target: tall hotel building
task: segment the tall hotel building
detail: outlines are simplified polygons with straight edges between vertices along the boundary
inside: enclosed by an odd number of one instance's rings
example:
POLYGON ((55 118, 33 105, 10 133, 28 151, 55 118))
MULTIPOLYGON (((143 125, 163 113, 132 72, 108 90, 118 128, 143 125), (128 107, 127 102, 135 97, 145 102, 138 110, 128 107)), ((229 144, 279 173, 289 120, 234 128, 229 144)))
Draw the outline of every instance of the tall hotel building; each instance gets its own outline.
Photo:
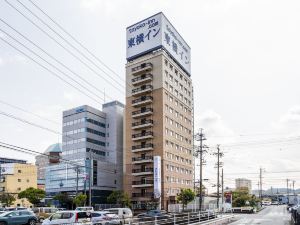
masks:
POLYGON ((176 195, 184 188, 193 188, 193 89, 190 71, 190 48, 162 12, 157 14, 127 28, 126 100, 125 119, 124 185, 124 189, 132 198, 133 207, 140 210, 155 208, 158 204, 163 209, 167 209, 168 204, 176 202, 176 195))

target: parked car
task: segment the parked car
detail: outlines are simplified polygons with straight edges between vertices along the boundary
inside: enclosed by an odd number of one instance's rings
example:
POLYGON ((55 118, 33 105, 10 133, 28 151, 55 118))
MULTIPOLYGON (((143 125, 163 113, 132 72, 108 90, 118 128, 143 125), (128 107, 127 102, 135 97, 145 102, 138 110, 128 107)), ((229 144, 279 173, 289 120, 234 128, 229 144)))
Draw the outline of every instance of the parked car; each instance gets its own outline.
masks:
POLYGON ((78 207, 74 210, 77 211, 90 211, 90 212, 94 211, 94 208, 92 207, 78 207))
POLYGON ((112 213, 108 211, 95 211, 91 213, 92 217, 92 223, 96 225, 106 225, 111 224, 120 225, 121 223, 121 222, 118 215, 112 213))
POLYGON ((262 201, 262 205, 266 206, 270 206, 271 205, 271 201, 262 201))
POLYGON ((138 215, 137 217, 144 220, 145 219, 149 219, 151 220, 156 218, 159 219, 168 219, 169 217, 165 211, 157 210, 151 210, 149 211, 148 211, 144 213, 138 215))
POLYGON ((16 210, 14 211, 8 211, 4 213, 0 214, 0 225, 21 225, 25 224, 34 225, 37 223, 37 218, 34 214, 34 213, 28 210, 16 210))
POLYGON ((79 223, 86 224, 84 223, 90 224, 91 220, 91 212, 79 211, 57 211, 57 212, 53 214, 48 218, 43 221, 42 225, 49 225, 56 224, 54 225, 73 223, 79 223))
POLYGON ((38 219, 38 222, 42 222, 49 217, 54 213, 58 211, 59 210, 58 208, 50 207, 40 207, 38 208, 33 208, 32 211, 34 212, 38 219))
POLYGON ((277 201, 272 201, 271 205, 279 205, 279 202, 277 201))
POLYGON ((133 218, 133 214, 131 210, 132 209, 126 208, 108 208, 110 209, 105 209, 105 211, 109 211, 111 213, 115 214, 119 217, 120 221, 120 223, 121 225, 124 224, 129 224, 131 223, 133 218))

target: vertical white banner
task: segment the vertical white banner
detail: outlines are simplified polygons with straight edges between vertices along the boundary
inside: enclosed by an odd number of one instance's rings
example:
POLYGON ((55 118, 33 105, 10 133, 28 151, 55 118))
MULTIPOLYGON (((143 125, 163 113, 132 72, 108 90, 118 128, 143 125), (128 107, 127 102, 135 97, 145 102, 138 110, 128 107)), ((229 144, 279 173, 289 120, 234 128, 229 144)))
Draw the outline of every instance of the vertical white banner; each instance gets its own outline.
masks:
POLYGON ((161 157, 159 156, 154 156, 154 187, 154 198, 156 198, 156 199, 161 197, 161 157))

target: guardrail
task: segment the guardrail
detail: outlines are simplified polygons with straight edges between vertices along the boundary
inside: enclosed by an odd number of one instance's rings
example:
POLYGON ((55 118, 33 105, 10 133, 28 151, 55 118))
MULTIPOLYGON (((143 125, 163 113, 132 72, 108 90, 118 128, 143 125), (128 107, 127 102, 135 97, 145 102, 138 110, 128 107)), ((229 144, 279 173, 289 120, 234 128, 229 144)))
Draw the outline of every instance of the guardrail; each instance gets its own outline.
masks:
POLYGON ((164 214, 160 216, 152 217, 150 217, 134 218, 131 224, 132 225, 181 225, 196 224, 200 222, 212 220, 217 218, 217 213, 213 212, 187 212, 189 213, 171 214, 164 214))

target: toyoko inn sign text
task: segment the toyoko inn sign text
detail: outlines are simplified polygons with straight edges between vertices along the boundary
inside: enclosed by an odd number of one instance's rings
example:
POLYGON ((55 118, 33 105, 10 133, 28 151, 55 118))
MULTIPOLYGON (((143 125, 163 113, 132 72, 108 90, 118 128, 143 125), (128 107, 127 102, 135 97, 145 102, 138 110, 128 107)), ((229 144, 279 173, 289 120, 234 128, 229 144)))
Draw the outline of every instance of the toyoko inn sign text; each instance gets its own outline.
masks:
POLYGON ((146 19, 127 28, 126 42, 127 48, 127 60, 133 59, 139 56, 152 51, 156 49, 163 48, 177 61, 185 71, 189 74, 191 73, 191 52, 190 48, 184 40, 168 20, 163 13, 159 13, 155 15, 146 19))

